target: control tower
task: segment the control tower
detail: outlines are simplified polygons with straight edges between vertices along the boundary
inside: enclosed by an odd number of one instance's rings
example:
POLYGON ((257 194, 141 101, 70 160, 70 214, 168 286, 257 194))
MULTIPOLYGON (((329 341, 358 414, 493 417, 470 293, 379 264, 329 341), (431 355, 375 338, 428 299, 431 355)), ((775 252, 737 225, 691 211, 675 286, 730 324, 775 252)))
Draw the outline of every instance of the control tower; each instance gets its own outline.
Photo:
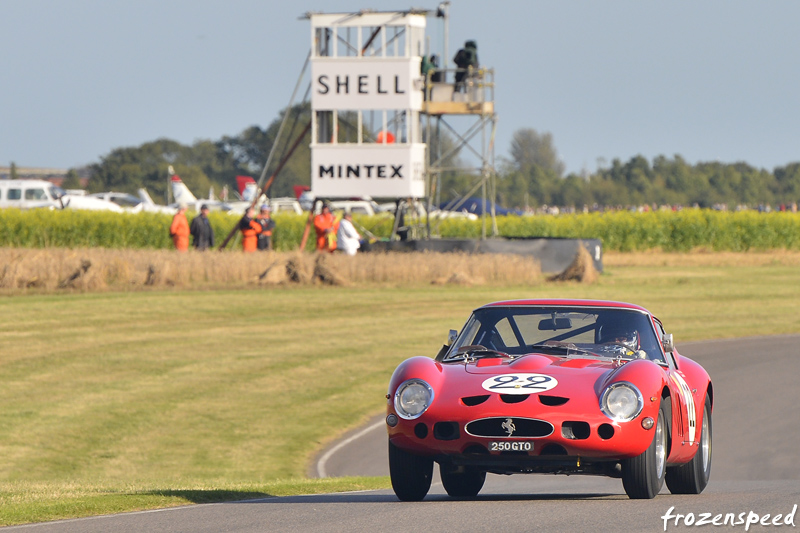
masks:
MULTIPOLYGON (((423 205, 429 215, 441 194, 441 177, 444 172, 474 173, 478 179, 476 187, 464 196, 474 196, 480 186, 484 200, 493 192, 493 135, 496 122, 493 98, 493 71, 480 68, 460 69, 427 67, 423 76, 423 60, 431 55, 426 48, 426 25, 433 12, 411 8, 406 11, 381 12, 364 10, 353 13, 310 13, 306 15, 311 24, 311 99, 312 121, 311 164, 311 191, 317 199, 364 197, 397 199, 402 206, 423 205), (466 147, 477 162, 470 168, 449 168, 444 164, 466 147), (471 117, 478 121, 465 129, 450 124, 450 116, 471 117), (441 147, 442 125, 454 140, 445 152, 441 147), (454 83, 458 73, 461 83, 454 83)), ((428 218, 426 235, 430 236, 431 224, 428 218)))

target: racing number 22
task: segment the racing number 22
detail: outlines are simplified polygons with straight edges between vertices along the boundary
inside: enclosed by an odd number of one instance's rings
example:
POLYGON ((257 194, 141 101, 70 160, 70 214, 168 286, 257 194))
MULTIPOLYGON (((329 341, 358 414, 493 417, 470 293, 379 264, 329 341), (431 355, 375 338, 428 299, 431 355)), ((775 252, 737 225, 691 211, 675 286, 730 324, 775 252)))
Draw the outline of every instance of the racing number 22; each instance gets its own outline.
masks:
POLYGON ((516 375, 501 375, 494 378, 495 384, 490 386, 489 389, 523 388, 528 389, 533 389, 539 391, 549 390, 550 387, 544 384, 551 382, 553 378, 543 375, 529 375, 526 379, 522 380, 516 375))
POLYGON ((543 374, 525 373, 517 373, 513 374, 505 374, 494 376, 483 381, 482 386, 485 390, 501 394, 532 394, 550 390, 557 386, 558 382, 555 378, 543 374))

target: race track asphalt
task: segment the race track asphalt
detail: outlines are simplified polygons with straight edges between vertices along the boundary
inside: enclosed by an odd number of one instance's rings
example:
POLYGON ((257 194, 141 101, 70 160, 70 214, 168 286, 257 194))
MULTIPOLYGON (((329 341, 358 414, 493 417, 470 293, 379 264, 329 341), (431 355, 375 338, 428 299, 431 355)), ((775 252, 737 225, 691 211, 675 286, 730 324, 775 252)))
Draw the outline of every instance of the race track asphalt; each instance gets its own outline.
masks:
MULTIPOLYGON (((665 488, 654 500, 632 501, 625 496, 620 480, 582 476, 525 475, 509 476, 489 475, 484 488, 475 500, 461 501, 448 498, 437 478, 424 502, 400 503, 391 490, 261 499, 245 502, 201 505, 7 528, 45 533, 140 532, 261 532, 440 531, 478 532, 643 531, 796 531, 800 518, 796 507, 800 501, 800 335, 678 343, 679 352, 700 362, 711 374, 715 390, 712 480, 700 496, 673 496, 665 488), (712 522, 718 514, 718 522, 733 518, 736 525, 698 525, 702 520, 712 522), (757 519, 768 526, 747 524, 757 519), (672 518, 664 518, 669 509, 672 518)), ((388 475, 386 434, 381 415, 322 452, 308 474, 319 475, 320 468, 327 476, 356 475, 388 475)))

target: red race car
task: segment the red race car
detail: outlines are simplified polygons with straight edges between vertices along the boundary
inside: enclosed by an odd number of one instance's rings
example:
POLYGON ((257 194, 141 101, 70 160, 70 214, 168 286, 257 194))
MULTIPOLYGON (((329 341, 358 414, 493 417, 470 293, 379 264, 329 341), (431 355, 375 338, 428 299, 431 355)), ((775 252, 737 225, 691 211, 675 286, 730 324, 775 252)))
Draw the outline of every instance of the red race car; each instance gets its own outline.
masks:
POLYGON ((660 321, 640 306, 620 302, 557 299, 507 301, 488 304, 475 310, 459 334, 454 329, 436 358, 415 357, 402 362, 392 375, 387 400, 390 474, 394 491, 400 500, 421 501, 430 490, 433 462, 438 463, 444 488, 453 497, 474 497, 481 491, 487 472, 499 474, 528 473, 590 474, 621 478, 628 497, 637 499, 654 498, 665 481, 671 493, 700 494, 708 483, 711 467, 713 389, 708 373, 696 362, 679 354, 660 321))

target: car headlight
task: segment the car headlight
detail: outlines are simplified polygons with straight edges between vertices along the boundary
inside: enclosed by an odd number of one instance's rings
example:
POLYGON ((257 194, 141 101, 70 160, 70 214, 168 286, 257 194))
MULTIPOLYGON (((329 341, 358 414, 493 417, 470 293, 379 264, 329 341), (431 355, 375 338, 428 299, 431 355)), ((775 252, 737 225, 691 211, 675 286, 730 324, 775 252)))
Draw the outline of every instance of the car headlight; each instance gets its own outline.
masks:
POLYGON ((626 382, 617 382, 608 386, 603 392, 600 399, 600 407, 602 412, 611 419, 618 422, 626 422, 631 420, 640 414, 643 408, 643 398, 640 392, 633 384, 626 382))
POLYGON ((397 389, 394 399, 395 410, 400 417, 407 420, 415 419, 422 415, 429 406, 433 400, 433 390, 428 383, 419 379, 409 379, 401 384, 397 389))

